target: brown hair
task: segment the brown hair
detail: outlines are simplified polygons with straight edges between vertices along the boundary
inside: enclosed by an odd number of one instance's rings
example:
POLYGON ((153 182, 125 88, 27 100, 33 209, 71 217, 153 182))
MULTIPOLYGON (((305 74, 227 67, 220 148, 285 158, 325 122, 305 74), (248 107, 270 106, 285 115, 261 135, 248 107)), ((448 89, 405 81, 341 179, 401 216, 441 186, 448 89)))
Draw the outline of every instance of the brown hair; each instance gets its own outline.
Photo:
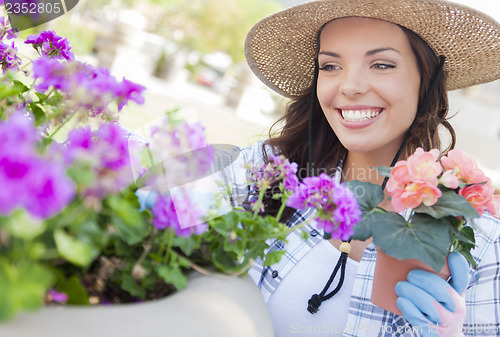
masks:
MULTIPOLYGON (((269 138, 263 144, 264 158, 267 162, 265 147, 270 146, 275 153, 282 154, 290 160, 297 163, 299 168, 299 179, 302 180, 310 171, 308 165, 308 124, 310 107, 312 98, 314 102, 312 133, 313 164, 316 169, 314 173, 324 172, 331 175, 347 152, 330 126, 320 106, 316 95, 312 95, 313 90, 312 86, 301 95, 295 98, 288 104, 286 114, 272 126, 269 132, 269 138), (273 133, 273 129, 283 123, 285 123, 278 133, 273 133)), ((454 148, 456 140, 455 133, 452 127, 446 119, 448 111, 448 100, 445 81, 445 76, 441 76, 435 89, 430 95, 427 107, 418 117, 409 133, 409 137, 403 153, 407 155, 413 153, 419 146, 428 151, 433 148, 441 149, 441 143, 438 132, 439 125, 443 125, 449 132, 451 136, 450 144, 442 151, 445 153, 454 148)), ((439 64, 439 60, 427 43, 415 33, 401 26, 405 33, 416 57, 421 79, 421 84, 419 92, 419 107, 424 100, 433 77, 439 64)), ((271 195, 265 198, 266 214, 275 214, 280 206, 280 200, 273 200, 271 195)), ((293 213, 293 209, 287 209, 283 215, 282 221, 286 221, 293 213)), ((318 51, 319 49, 319 38, 322 28, 318 34, 318 51)))

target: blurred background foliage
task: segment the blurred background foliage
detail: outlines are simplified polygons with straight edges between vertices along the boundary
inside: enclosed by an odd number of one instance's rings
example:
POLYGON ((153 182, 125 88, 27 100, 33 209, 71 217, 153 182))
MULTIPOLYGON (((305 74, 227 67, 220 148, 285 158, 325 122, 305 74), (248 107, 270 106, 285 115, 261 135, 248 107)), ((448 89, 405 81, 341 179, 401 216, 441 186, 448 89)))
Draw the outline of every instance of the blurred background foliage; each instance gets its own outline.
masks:
MULTIPOLYGON (((76 54, 85 54, 90 52, 96 35, 87 24, 77 24, 71 19, 71 15, 77 15, 87 18, 99 18, 103 10, 117 10, 132 9, 144 15, 148 20, 147 31, 175 42, 189 49, 196 50, 204 54, 212 53, 217 51, 226 53, 231 57, 234 65, 244 60, 243 41, 250 28, 258 21, 264 17, 282 8, 282 3, 272 0, 133 0, 81 0, 74 10, 49 24, 55 31, 64 31, 64 35, 71 41, 76 54)), ((25 31, 23 35, 33 34, 47 28, 39 26, 29 30, 25 31)))

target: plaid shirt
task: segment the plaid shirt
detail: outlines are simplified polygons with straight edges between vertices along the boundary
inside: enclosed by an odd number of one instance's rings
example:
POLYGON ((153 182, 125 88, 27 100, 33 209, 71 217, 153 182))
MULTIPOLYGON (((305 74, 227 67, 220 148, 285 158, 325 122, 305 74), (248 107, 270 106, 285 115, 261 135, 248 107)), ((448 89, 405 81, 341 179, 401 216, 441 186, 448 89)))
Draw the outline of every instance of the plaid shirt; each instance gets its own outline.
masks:
MULTIPOLYGON (((473 252, 474 257, 478 264, 476 269, 470 269, 470 281, 465 294, 467 311, 462 332, 467 336, 500 336, 500 221, 488 214, 475 221, 480 230, 476 232, 476 247, 473 252)), ((414 328, 402 317, 384 310, 370 302, 377 249, 372 243, 365 249, 357 270, 353 285, 353 289, 349 305, 349 312, 343 335, 345 337, 360 336, 419 336, 418 328, 414 328)), ((263 297, 267 302, 280 283, 301 259, 319 242, 323 239, 323 231, 315 226, 316 222, 312 221, 288 235, 286 243, 278 241, 270 242, 269 251, 284 249, 285 253, 280 261, 270 267, 264 267, 261 260, 257 261, 249 272, 250 277, 256 282, 261 291, 263 297)), ((242 149, 239 157, 234 163, 223 170, 224 181, 232 187, 233 201, 238 203, 245 199, 250 189, 247 182, 247 173, 242 164, 246 162, 262 163, 261 142, 253 146, 242 149)), ((289 221, 288 225, 292 227, 298 225, 314 213, 312 209, 297 211, 289 221)))

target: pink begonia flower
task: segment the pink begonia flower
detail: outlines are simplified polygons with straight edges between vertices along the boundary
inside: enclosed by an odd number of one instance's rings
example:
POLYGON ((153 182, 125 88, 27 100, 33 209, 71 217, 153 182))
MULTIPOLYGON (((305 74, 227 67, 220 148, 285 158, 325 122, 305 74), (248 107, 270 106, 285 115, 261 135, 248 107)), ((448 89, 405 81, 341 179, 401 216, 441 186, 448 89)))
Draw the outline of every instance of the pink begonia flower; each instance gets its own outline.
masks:
POLYGON ((401 185, 403 186, 407 184, 411 183, 411 181, 408 166, 406 165, 406 161, 401 161, 396 163, 395 167, 391 170, 391 177, 388 182, 388 184, 395 185, 401 185))
POLYGON ((455 149, 448 152, 447 156, 443 157, 441 160, 443 167, 447 170, 452 170, 457 176, 459 180, 465 183, 482 183, 488 180, 483 171, 479 169, 475 161, 467 156, 464 152, 458 149, 455 149))
POLYGON ((387 188, 391 195, 391 204, 396 212, 401 212, 410 208, 417 208, 422 202, 427 206, 432 206, 437 202, 438 198, 442 196, 442 192, 434 185, 426 182, 422 183, 416 182, 407 185, 403 188, 399 187, 393 190, 390 190, 388 185, 387 188))
POLYGON ((496 203, 493 198, 494 198, 494 189, 491 185, 491 181, 487 177, 487 182, 483 184, 479 184, 469 185, 464 187, 459 190, 459 195, 464 196, 471 204, 476 210, 480 216, 487 210, 492 214, 497 213, 495 209, 496 207, 496 203))
POLYGON ((460 182, 457 176, 456 176, 452 170, 448 170, 443 173, 443 174, 439 179, 439 183, 450 189, 454 189, 458 188, 460 182))
POLYGON ((415 153, 408 158, 408 160, 398 162, 391 171, 391 176, 387 183, 387 189, 391 196, 391 202, 395 211, 400 212, 410 208, 416 208, 422 203, 428 206, 432 206, 437 202, 438 198, 442 196, 442 192, 438 188, 438 181, 437 177, 441 174, 442 168, 438 161, 439 151, 436 149, 426 152, 422 148, 418 148, 415 153))
POLYGON ((442 171, 442 167, 437 161, 439 157, 439 149, 433 149, 429 151, 425 151, 421 148, 417 148, 414 154, 408 157, 406 163, 410 177, 413 182, 428 182, 433 185, 437 185, 437 178, 442 171))
POLYGON ((491 199, 487 204, 487 209, 490 214, 497 218, 500 218, 500 195, 494 195, 491 199))

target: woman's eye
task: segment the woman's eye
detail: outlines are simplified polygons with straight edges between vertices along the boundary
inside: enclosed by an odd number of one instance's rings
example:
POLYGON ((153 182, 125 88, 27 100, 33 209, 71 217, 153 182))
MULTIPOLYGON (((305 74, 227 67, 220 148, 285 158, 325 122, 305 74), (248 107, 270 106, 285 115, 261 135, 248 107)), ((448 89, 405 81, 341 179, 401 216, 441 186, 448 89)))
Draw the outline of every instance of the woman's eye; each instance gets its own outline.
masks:
POLYGON ((392 64, 382 63, 376 63, 372 65, 372 68, 379 69, 392 69, 396 68, 396 66, 392 64))
POLYGON ((336 65, 330 64, 327 64, 323 65, 323 66, 319 68, 319 70, 324 71, 331 71, 340 69, 340 67, 336 65))

